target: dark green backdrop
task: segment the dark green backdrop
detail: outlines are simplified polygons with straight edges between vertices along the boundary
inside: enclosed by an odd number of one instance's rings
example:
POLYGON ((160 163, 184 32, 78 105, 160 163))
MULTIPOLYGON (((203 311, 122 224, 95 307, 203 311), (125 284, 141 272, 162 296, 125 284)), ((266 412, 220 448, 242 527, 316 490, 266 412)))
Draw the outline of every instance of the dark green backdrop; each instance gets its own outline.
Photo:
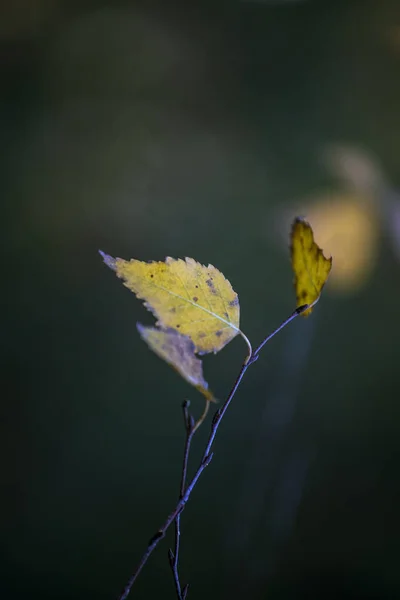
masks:
MULTIPOLYGON (((388 183, 384 194, 392 193, 394 214, 380 224, 376 264, 365 284, 350 293, 328 290, 310 320, 298 320, 270 343, 243 383, 217 439, 213 464, 205 473, 183 517, 182 578, 191 584, 188 598, 392 598, 400 596, 399 545, 399 333, 400 266, 394 218, 400 181, 400 7, 398 1, 217 1, 204 3, 8 0, 0 14, 1 122, 1 185, 3 235, 2 416, 0 425, 2 592, 6 598, 115 599, 147 542, 176 501, 183 439, 180 403, 189 396, 194 411, 201 411, 201 398, 143 345, 135 329, 136 320, 151 324, 151 316, 102 263, 96 249, 127 258, 152 259, 189 256, 218 267, 231 281, 241 300, 242 327, 255 344, 294 309, 291 270, 278 215, 294 216, 292 204, 324 192, 340 193, 343 183, 334 178, 321 158, 329 143, 353 144, 378 157, 388 183)), ((133 591, 133 598, 175 598, 165 541, 152 557, 133 591)), ((204 358, 206 376, 219 398, 226 396, 245 354, 245 345, 237 338, 219 355, 204 358)), ((196 464, 209 425, 203 426, 192 454, 196 464)), ((372 190, 378 207, 388 206, 382 190, 372 190)))

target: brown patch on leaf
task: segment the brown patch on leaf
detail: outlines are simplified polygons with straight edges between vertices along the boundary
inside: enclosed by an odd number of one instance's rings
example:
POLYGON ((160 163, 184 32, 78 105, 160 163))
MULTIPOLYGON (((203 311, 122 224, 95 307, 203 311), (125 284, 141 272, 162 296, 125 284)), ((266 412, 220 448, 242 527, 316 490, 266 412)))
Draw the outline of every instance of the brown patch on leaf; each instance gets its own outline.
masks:
POLYGON ((233 300, 229 302, 229 306, 234 307, 238 305, 239 304, 239 300, 237 295, 233 300))
POLYGON ((213 295, 217 294, 217 291, 213 283, 212 278, 206 280, 206 283, 210 290, 213 295))

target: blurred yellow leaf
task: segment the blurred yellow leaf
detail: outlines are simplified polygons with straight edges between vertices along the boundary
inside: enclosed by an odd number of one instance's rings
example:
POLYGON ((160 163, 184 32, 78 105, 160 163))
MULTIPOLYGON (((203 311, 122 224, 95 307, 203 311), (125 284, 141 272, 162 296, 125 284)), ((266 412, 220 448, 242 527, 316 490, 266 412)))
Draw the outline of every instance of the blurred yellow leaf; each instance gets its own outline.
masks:
POLYGON ((330 279, 330 287, 337 291, 349 293, 361 288, 369 278, 375 265, 378 251, 380 224, 377 212, 373 204, 365 197, 352 193, 321 196, 319 201, 314 201, 304 208, 308 217, 312 223, 316 241, 323 247, 325 251, 335 257, 335 266, 330 279))
POLYGON ((188 382, 201 392, 208 401, 214 401, 213 395, 208 389, 208 385, 203 376, 202 363, 195 355, 195 346, 190 338, 179 333, 173 329, 164 330, 154 327, 147 327, 138 323, 137 328, 142 338, 157 355, 170 365, 188 382))
POLYGON ((239 300, 229 281, 212 265, 205 266, 188 257, 184 260, 167 257, 165 262, 143 262, 133 259, 129 261, 112 257, 100 252, 106 264, 116 272, 117 276, 123 279, 127 287, 136 294, 138 298, 145 300, 145 306, 158 318, 157 325, 164 329, 171 328, 190 337, 194 344, 196 353, 218 352, 239 333, 239 300))
MULTIPOLYGON (((313 231, 309 223, 301 218, 296 218, 292 226, 291 237, 291 253, 292 265, 295 276, 294 283, 298 307, 306 304, 313 305, 318 299, 331 270, 332 264, 332 258, 327 259, 314 240, 313 231)), ((305 317, 311 313, 312 307, 302 313, 305 317)))

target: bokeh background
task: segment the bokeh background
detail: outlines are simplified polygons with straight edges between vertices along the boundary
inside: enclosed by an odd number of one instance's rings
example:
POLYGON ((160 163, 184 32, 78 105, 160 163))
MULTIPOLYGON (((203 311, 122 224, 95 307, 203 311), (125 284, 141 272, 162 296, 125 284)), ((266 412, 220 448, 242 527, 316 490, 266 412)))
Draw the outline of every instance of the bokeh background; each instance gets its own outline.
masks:
MULTIPOLYGON (((255 345, 295 308, 288 248, 289 223, 297 213, 308 217, 319 243, 334 258, 332 278, 311 318, 296 320, 267 346, 244 380, 217 438, 214 461, 201 480, 182 518, 182 579, 191 583, 189 598, 400 598, 399 542, 400 318, 400 5, 398 0, 364 1, 220 1, 204 2, 65 0, 7 0, 0 8, 1 130, 1 195, 3 206, 3 284, 1 442, 1 588, 4 598, 108 599, 117 597, 146 545, 176 501, 184 433, 180 405, 188 397, 196 414, 202 410, 202 398, 144 346, 136 331, 136 322, 152 323, 152 317, 103 264, 96 250, 143 260, 190 256, 215 265, 229 278, 240 297, 243 329, 255 345)), ((133 598, 175 598, 165 540, 150 560, 133 590, 133 598)), ((221 354, 204 358, 206 377, 218 397, 226 397, 247 348, 238 337, 221 354)), ((210 422, 197 435, 192 457, 195 468, 210 422)))

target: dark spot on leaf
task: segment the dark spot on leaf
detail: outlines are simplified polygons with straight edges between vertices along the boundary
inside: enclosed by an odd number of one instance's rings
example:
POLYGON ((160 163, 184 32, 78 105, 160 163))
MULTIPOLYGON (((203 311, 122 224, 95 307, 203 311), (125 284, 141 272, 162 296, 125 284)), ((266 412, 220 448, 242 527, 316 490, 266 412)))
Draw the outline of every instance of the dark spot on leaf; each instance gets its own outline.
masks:
POLYGON ((152 278, 155 276, 152 274, 149 276, 152 278))
POLYGON ((209 287, 212 294, 217 294, 217 292, 213 283, 212 278, 208 279, 206 281, 207 286, 209 287))
POLYGON ((224 317, 227 319, 229 319, 229 316, 227 312, 224 312, 224 317))
POLYGON ((223 331, 220 330, 218 331, 214 334, 218 337, 222 336, 223 332, 223 331))
POLYGON ((200 332, 198 335, 199 338, 202 338, 206 337, 206 333, 204 332, 200 332))
POLYGON ((198 301, 198 297, 196 296, 194 296, 193 299, 194 302, 197 302, 198 301))
POLYGON ((175 313, 176 312, 176 308, 174 307, 173 306, 170 310, 171 313, 175 313))
POLYGON ((305 300, 306 300, 307 296, 307 291, 305 290, 304 289, 301 293, 301 298, 305 300))
POLYGON ((234 307, 238 305, 239 303, 238 296, 236 296, 233 300, 229 302, 229 306, 234 307))
POLYGON ((177 323, 176 328, 180 328, 180 324, 178 324, 177 323))
POLYGON ((196 285, 195 284, 195 288, 198 288, 200 286, 196 285))

